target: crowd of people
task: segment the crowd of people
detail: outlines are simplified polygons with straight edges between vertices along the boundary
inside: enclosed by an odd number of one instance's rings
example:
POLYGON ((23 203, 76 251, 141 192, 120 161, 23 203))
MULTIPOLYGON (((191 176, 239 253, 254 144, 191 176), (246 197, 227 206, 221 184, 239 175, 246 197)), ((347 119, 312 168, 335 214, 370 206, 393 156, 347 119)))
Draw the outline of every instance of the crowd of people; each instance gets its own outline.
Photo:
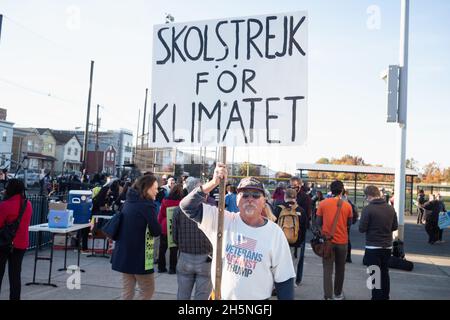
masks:
MULTIPOLYGON (((274 295, 281 299, 294 299, 294 289, 302 285, 306 243, 308 230, 332 235, 332 256, 323 259, 323 277, 324 299, 341 300, 345 298, 343 291, 346 264, 351 262, 350 251, 349 230, 359 217, 356 207, 350 201, 341 181, 333 181, 326 197, 312 185, 307 187, 297 176, 291 179, 288 186, 281 184, 270 197, 262 183, 254 177, 243 178, 237 186, 227 185, 223 230, 223 248, 221 258, 215 255, 217 243, 218 209, 214 196, 221 179, 227 179, 227 167, 218 163, 212 179, 205 183, 194 177, 184 177, 178 181, 164 176, 150 184, 146 184, 147 190, 137 190, 138 194, 148 195, 140 200, 152 204, 146 212, 140 210, 140 227, 133 232, 124 218, 116 245, 119 249, 113 252, 113 269, 123 273, 124 299, 133 298, 130 294, 130 271, 136 272, 132 282, 139 286, 142 297, 151 297, 155 287, 154 278, 150 275, 155 272, 176 274, 178 285, 177 299, 189 299, 193 295, 196 300, 210 299, 214 284, 216 259, 222 262, 221 299, 267 299, 274 295), (114 261, 140 261, 139 269, 132 270, 120 265, 114 261), (140 275, 147 275, 150 284, 138 283, 140 275), (168 270, 165 259, 167 248, 170 252, 168 270), (138 250, 137 242, 147 246, 138 250), (144 241, 144 234, 150 235, 149 240, 144 241), (125 249, 128 244, 134 248, 125 249), (159 245, 154 244, 159 237, 159 245)), ((378 265, 382 273, 382 288, 373 288, 372 299, 389 299, 389 279, 386 256, 392 250, 392 232, 397 229, 397 219, 394 209, 385 200, 376 186, 366 187, 365 194, 369 204, 362 211, 359 231, 366 234, 366 259, 372 264, 378 265)), ((136 207, 132 210, 126 205, 129 200, 128 196, 121 214, 136 222, 136 207)))
MULTIPOLYGON (((338 180, 331 183, 329 193, 325 195, 313 185, 306 185, 299 177, 292 177, 288 184, 281 182, 271 196, 267 191, 262 182, 253 177, 243 178, 238 185, 227 184, 225 203, 222 256, 216 257, 218 218, 218 202, 215 196, 221 179, 227 179, 227 166, 218 163, 212 178, 204 183, 198 178, 184 175, 178 179, 164 175, 159 177, 148 171, 134 181, 127 179, 99 179, 92 188, 93 196, 92 214, 103 215, 120 215, 119 231, 111 259, 112 269, 122 274, 122 299, 133 299, 137 285, 141 299, 151 299, 155 290, 154 272, 176 275, 178 286, 177 299, 210 299, 213 291, 216 260, 222 261, 221 299, 267 299, 275 295, 280 299, 294 299, 294 289, 302 285, 307 233, 328 235, 332 244, 332 255, 322 258, 323 270, 323 296, 325 300, 341 300, 345 298, 343 290, 346 263, 351 263, 350 227, 358 221, 360 215, 356 207, 350 200, 342 182, 338 180), (169 262, 165 260, 169 249, 169 262)), ((397 229, 397 217, 394 209, 375 186, 368 186, 364 191, 368 204, 361 212, 359 231, 366 234, 365 262, 381 268, 381 288, 372 289, 372 299, 389 299, 389 279, 388 262, 392 249, 392 232, 397 229)), ((25 201, 25 186, 20 180, 11 179, 6 186, 5 201, 0 202, 0 229, 20 216, 21 208, 26 207, 11 248, 0 249, 0 286, 7 262, 9 270, 11 300, 20 298, 20 278, 22 259, 28 244, 27 228, 30 222, 32 211, 29 201, 25 201)), ((430 244, 442 240, 442 234, 437 227, 436 214, 446 209, 438 198, 420 202, 421 207, 431 212, 426 218, 430 244)), ((90 230, 85 228, 77 237, 82 243, 82 251, 87 252, 87 242, 90 230)), ((101 224, 95 227, 101 231, 101 224)))

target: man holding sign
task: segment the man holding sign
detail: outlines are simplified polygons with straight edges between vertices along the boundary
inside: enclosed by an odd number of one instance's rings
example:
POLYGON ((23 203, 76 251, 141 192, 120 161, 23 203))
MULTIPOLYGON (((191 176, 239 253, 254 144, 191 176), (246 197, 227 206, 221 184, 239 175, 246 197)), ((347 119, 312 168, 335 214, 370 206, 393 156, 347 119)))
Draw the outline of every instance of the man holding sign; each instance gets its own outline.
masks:
MULTIPOLYGON (((238 299, 259 300, 270 299, 274 284, 279 299, 293 299, 295 273, 290 253, 289 245, 283 232, 276 224, 261 215, 265 206, 264 189, 263 184, 253 176, 241 180, 238 189, 237 201, 239 209, 239 214, 225 211, 224 216, 223 245, 221 257, 213 256, 213 267, 218 259, 222 259, 222 278, 221 295, 223 299, 238 299)), ((227 179, 227 170, 224 164, 219 163, 215 169, 213 179, 199 188, 195 189, 181 201, 180 208, 187 216, 198 223, 199 227, 212 243, 215 252, 217 240, 218 214, 218 208, 205 204, 203 200, 205 195, 218 186, 221 179, 227 179)), ((212 279, 215 279, 215 269, 212 268, 212 279)))

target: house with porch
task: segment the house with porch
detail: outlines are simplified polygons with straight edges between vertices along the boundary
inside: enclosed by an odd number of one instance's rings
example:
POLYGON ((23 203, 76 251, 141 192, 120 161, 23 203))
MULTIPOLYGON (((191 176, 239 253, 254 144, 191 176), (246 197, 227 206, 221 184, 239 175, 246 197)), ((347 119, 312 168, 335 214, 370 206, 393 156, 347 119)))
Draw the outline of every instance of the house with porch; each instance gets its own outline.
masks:
POLYGON ((57 162, 55 168, 55 170, 58 174, 80 172, 82 163, 81 161, 82 149, 82 145, 77 136, 68 132, 58 131, 52 130, 52 133, 55 138, 56 142, 56 154, 57 162))

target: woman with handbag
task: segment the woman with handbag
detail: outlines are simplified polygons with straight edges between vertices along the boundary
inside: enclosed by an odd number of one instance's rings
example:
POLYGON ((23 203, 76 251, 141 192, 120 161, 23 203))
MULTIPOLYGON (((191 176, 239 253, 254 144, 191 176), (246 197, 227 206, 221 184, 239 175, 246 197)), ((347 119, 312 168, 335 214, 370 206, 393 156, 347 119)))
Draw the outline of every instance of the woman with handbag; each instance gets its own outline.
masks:
POLYGON ((20 300, 21 288, 21 271, 23 258, 29 243, 29 238, 28 227, 30 224, 32 213, 32 208, 31 203, 25 198, 25 184, 20 180, 16 179, 12 179, 7 182, 4 197, 4 201, 0 202, 0 230, 2 242, 0 249, 0 290, 7 262, 10 287, 10 300, 20 300), (6 238, 6 234, 7 228, 12 231, 9 235, 12 235, 12 243, 3 243, 6 238), (14 222, 18 225, 17 230, 14 222))
POLYGON ((154 242, 154 237, 161 235, 161 228, 157 220, 156 206, 154 201, 158 190, 158 183, 154 175, 146 175, 139 178, 127 192, 126 200, 120 213, 120 222, 117 234, 113 236, 116 239, 115 246, 112 256, 112 269, 122 273, 123 286, 122 297, 125 300, 132 300, 134 296, 136 283, 140 290, 140 299, 145 300, 149 300, 153 295, 155 287, 154 280, 154 262, 153 258, 154 242))

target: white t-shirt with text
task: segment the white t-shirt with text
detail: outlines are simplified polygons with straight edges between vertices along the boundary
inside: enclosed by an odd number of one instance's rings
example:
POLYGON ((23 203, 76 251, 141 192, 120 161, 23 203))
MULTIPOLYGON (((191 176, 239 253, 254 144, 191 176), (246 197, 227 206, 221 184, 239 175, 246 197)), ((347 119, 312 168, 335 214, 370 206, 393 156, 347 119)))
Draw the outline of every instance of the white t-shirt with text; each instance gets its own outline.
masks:
MULTIPOLYGON (((239 214, 224 211, 224 225, 222 259, 222 276, 221 291, 222 299, 230 300, 235 299, 261 300, 270 298, 274 282, 282 282, 295 277, 295 272, 288 242, 280 227, 271 221, 260 227, 252 227, 243 222, 239 214)), ((213 287, 215 283, 216 250, 218 218, 218 208, 203 203, 203 218, 199 227, 205 234, 211 242, 213 246, 214 257, 212 262, 211 273, 213 287)))

